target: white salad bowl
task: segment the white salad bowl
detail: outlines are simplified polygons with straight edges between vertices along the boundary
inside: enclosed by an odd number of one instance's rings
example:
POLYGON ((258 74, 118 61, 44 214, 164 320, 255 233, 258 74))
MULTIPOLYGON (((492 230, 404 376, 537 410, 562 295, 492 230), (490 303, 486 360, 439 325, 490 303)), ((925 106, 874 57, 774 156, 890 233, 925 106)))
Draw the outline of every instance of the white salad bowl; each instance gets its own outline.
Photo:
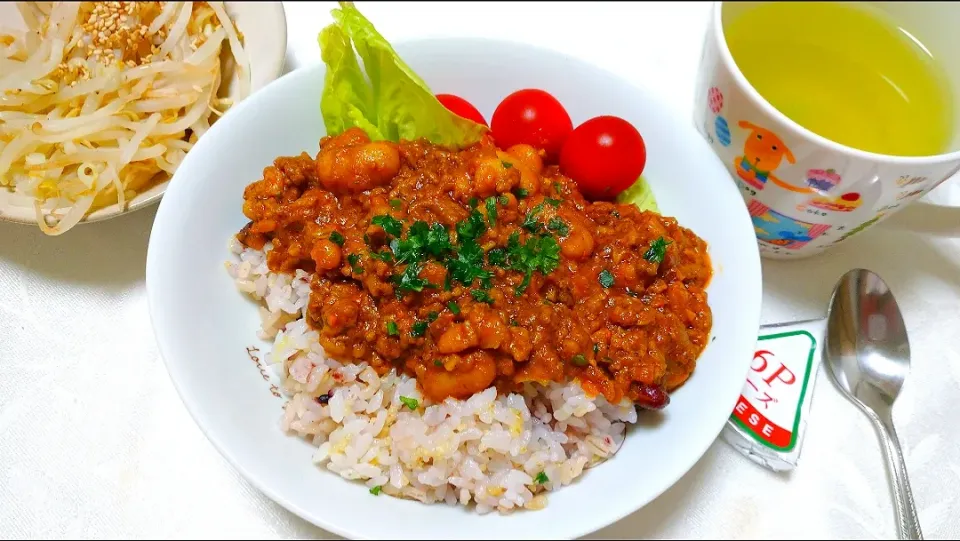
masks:
POLYGON ((265 351, 270 345, 257 339, 259 320, 256 304, 240 293, 224 268, 228 239, 248 222, 241 211, 243 189, 279 156, 316 152, 325 128, 319 105, 326 67, 320 64, 290 73, 250 97, 214 126, 191 151, 175 175, 160 206, 151 236, 147 264, 147 289, 152 320, 162 357, 185 405, 212 443, 250 482, 287 509, 325 529, 350 538, 574 538, 595 531, 639 509, 671 486, 699 460, 724 427, 744 384, 758 331, 761 297, 760 262, 751 220, 726 169, 686 119, 674 116, 646 91, 587 63, 528 45, 477 39, 436 39, 404 42, 395 49, 435 92, 455 93, 471 101, 488 119, 501 99, 520 88, 542 88, 554 94, 567 108, 575 125, 595 115, 612 114, 630 121, 642 133, 649 153, 645 173, 664 215, 674 216, 708 242, 716 274, 707 291, 714 318, 713 337, 690 380, 674 393, 668 408, 631 428, 619 453, 572 484, 549 494, 545 510, 481 515, 467 508, 372 496, 364 485, 346 480, 311 463, 313 446, 280 430, 281 400, 248 354, 250 346, 265 351))
MULTIPOLYGON (((225 2, 224 6, 237 29, 243 34, 244 48, 250 67, 250 91, 255 92, 278 77, 282 72, 286 50, 286 17, 282 2, 225 2)), ((116 217, 155 204, 163 195, 170 181, 165 172, 127 202, 125 206, 115 203, 100 208, 90 213, 82 219, 81 223, 92 223, 116 217)), ((0 220, 33 225, 37 223, 34 208, 9 204, 0 196, 0 220)), ((0 27, 19 32, 26 28, 14 2, 0 3, 0 27)), ((224 96, 238 101, 244 98, 239 95, 240 87, 235 76, 227 84, 224 96)))

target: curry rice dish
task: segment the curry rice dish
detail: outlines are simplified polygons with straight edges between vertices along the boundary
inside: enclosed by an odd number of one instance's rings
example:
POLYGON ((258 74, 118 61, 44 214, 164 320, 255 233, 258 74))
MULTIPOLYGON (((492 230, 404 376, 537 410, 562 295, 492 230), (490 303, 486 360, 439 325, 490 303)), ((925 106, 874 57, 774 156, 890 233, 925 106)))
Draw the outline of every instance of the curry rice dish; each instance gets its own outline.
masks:
POLYGON ((585 468, 609 458, 623 441, 626 424, 637 421, 637 408, 660 409, 669 404, 669 394, 689 377, 710 336, 712 320, 705 290, 712 272, 705 242, 675 220, 625 204, 586 201, 575 184, 524 144, 499 151, 489 138, 459 152, 421 141, 373 142, 357 128, 323 139, 318 156, 281 157, 244 191, 243 213, 251 220, 231 241, 232 259, 226 264, 239 289, 261 302, 262 337, 275 339, 267 361, 273 364, 288 395, 281 426, 318 446, 313 461, 348 479, 363 481, 371 492, 431 502, 474 504, 479 512, 544 508, 547 492, 571 483, 585 468))

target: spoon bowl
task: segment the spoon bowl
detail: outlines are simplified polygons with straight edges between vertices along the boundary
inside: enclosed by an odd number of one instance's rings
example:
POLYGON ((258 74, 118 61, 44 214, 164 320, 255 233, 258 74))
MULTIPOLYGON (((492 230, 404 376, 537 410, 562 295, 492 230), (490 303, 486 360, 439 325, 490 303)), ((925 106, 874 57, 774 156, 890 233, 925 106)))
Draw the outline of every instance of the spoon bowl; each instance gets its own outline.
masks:
POLYGON ((905 324, 895 298, 880 276, 868 270, 856 269, 845 274, 835 288, 831 302, 825 345, 831 372, 845 394, 862 408, 868 409, 881 416, 889 415, 910 369, 910 348, 905 324))
POLYGON ((824 343, 824 357, 833 381, 845 396, 864 411, 873 423, 883 443, 884 451, 891 474, 900 539, 922 539, 918 518, 892 416, 893 405, 910 370, 910 347, 905 324, 894 296, 880 276, 868 270, 855 269, 846 273, 837 284, 831 300, 824 343))

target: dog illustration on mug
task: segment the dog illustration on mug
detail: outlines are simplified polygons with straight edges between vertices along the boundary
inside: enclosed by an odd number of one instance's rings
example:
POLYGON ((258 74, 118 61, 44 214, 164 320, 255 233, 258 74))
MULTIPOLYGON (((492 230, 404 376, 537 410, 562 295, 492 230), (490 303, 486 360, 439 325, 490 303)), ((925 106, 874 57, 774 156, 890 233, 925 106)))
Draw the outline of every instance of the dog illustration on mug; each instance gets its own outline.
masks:
POLYGON ((751 131, 744 142, 743 155, 735 157, 735 166, 739 177, 749 185, 759 190, 763 189, 768 179, 780 187, 793 192, 804 193, 813 193, 809 188, 790 185, 773 174, 784 159, 791 164, 795 164, 795 159, 791 151, 781 139, 771 131, 744 120, 740 120, 738 126, 751 131))

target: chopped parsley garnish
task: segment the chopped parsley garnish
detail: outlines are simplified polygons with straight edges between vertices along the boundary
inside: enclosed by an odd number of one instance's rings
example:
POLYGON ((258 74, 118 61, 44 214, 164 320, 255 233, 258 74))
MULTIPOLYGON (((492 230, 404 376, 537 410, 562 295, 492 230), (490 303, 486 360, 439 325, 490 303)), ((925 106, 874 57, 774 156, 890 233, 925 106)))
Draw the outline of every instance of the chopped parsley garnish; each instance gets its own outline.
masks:
MULTIPOLYGON (((529 286, 532 278, 532 272, 528 272, 524 274, 524 278, 515 290, 515 296, 520 297, 529 286)), ((548 300, 545 304, 549 304, 548 300)))
POLYGON ((398 263, 422 261, 428 254, 440 258, 452 249, 447 228, 442 224, 436 223, 431 226, 422 221, 416 221, 410 228, 405 239, 395 239, 391 241, 390 246, 398 263))
POLYGON ((535 482, 540 485, 544 484, 548 482, 549 482, 549 477, 542 471, 536 475, 534 479, 535 482))
POLYGON ((397 324, 393 321, 388 321, 386 324, 386 328, 388 336, 398 336, 399 332, 397 324))
POLYGON ((519 322, 515 319, 511 317, 509 321, 509 323, 510 325, 515 327, 519 326, 519 322))
POLYGON ((393 261, 393 254, 389 251, 382 251, 380 252, 371 252, 370 255, 373 258, 384 262, 389 263, 393 261))
POLYGON ((605 288, 609 288, 613 286, 615 282, 615 279, 612 273, 609 270, 605 269, 600 272, 598 277, 600 285, 605 288))
POLYGON ((382 485, 378 485, 369 489, 370 494, 377 496, 381 493, 382 489, 382 485))
POLYGON ((554 182, 553 185, 554 191, 558 193, 558 194, 562 192, 562 184, 559 182, 554 182))
POLYGON ((585 356, 581 354, 577 354, 572 357, 571 361, 575 366, 582 367, 587 366, 588 362, 585 356))
POLYGON ((502 267, 506 266, 507 260, 507 254, 506 249, 502 248, 495 248, 490 250, 487 254, 487 259, 489 264, 495 266, 502 267))
POLYGON ((594 343, 593 346, 593 350, 594 354, 598 354, 600 350, 600 344, 598 343, 594 343))
POLYGON ((390 247, 398 263, 409 263, 419 261, 422 257, 423 240, 422 236, 421 225, 426 227, 426 223, 418 221, 414 223, 409 230, 406 239, 393 239, 390 243, 390 247))
POLYGON ((558 217, 555 217, 550 219, 547 225, 547 229, 556 233, 561 237, 566 237, 569 233, 569 227, 563 220, 558 217))
POLYGON ((416 410, 420 402, 416 399, 403 396, 400 396, 399 399, 403 404, 411 410, 416 410))
POLYGON ((496 205, 497 203, 496 198, 491 196, 486 199, 485 204, 486 209, 487 213, 487 219, 491 227, 495 226, 498 215, 496 205))
POLYGON ((419 274, 422 268, 419 263, 410 263, 400 275, 395 275, 391 278, 395 285, 396 292, 398 297, 407 292, 420 292, 426 287, 436 287, 428 281, 419 277, 419 274))
POLYGON ((521 187, 518 187, 513 193, 518 199, 522 199, 526 198, 529 194, 529 191, 521 187))
POLYGON ((349 254, 347 257, 348 262, 351 266, 353 274, 360 274, 364 271, 360 263, 360 257, 356 254, 349 254))
POLYGON ((439 316, 438 312, 434 311, 431 311, 428 315, 427 319, 429 323, 431 323, 437 320, 439 316))
POLYGON ((336 231, 330 232, 329 239, 330 241, 340 246, 343 246, 345 239, 343 235, 336 231))
POLYGON ((524 244, 520 244, 518 232, 513 232, 508 241, 507 252, 508 266, 510 270, 518 271, 524 274, 524 279, 515 292, 517 296, 521 295, 529 285, 533 272, 538 271, 545 275, 554 271, 559 263, 559 257, 560 247, 554 238, 549 236, 535 236, 528 238, 524 244))
POLYGON ((513 164, 509 162, 501 160, 501 162, 503 166, 505 169, 509 169, 513 167, 513 164))
POLYGON ((481 213, 474 209, 466 220, 462 221, 457 224, 456 229, 458 236, 458 241, 462 243, 469 240, 475 240, 484 234, 487 230, 487 226, 481 213))
POLYGON ((493 272, 483 267, 484 253, 481 247, 472 240, 462 242, 455 259, 448 260, 447 267, 450 278, 456 280, 467 286, 472 285, 474 279, 478 279, 485 287, 489 287, 489 282, 493 272))
POLYGON ((400 209, 402 206, 402 201, 399 199, 391 199, 389 202, 390 207, 395 210, 400 209))
POLYGON ((442 361, 438 360, 434 360, 433 364, 437 367, 442 367, 443 365, 442 361))
MULTIPOLYGON (((472 209, 467 217, 449 228, 443 223, 430 224, 424 221, 406 222, 387 214, 374 216, 371 223, 382 228, 387 235, 386 243, 390 250, 372 248, 371 258, 395 265, 392 281, 398 300, 408 293, 441 286, 419 277, 425 263, 435 261, 447 270, 442 287, 451 292, 455 281, 470 289, 471 298, 479 302, 494 304, 490 292, 494 266, 519 273, 523 276, 514 292, 519 297, 529 288, 535 271, 547 276, 559 266, 560 247, 557 238, 570 235, 570 225, 558 217, 545 220, 546 224, 539 221, 546 205, 559 206, 561 199, 548 198, 529 209, 521 221, 519 230, 512 231, 505 246, 481 246, 479 241, 501 218, 498 205, 508 206, 511 201, 508 194, 499 194, 479 200, 475 197, 470 198, 469 204, 472 209), (521 242, 524 231, 532 233, 521 242)), ((412 337, 425 337, 429 325, 439 317, 433 312, 427 321, 415 321, 409 331, 412 337)), ((356 274, 362 272, 359 256, 352 254, 347 257, 356 274)), ((460 307, 453 300, 447 304, 454 316, 461 313, 460 307)), ((395 323, 390 322, 387 329, 390 336, 399 336, 395 323)), ((518 187, 514 192, 518 198, 526 197, 529 191, 518 187)), ((392 198, 391 207, 403 206, 401 200, 392 198)))
POLYGON ((672 242, 666 240, 661 236, 652 242, 649 248, 644 255, 645 259, 653 263, 660 263, 664 260, 667 246, 672 242))
POLYGON ((536 219, 540 212, 542 212, 544 204, 540 203, 528 211, 521 225, 522 228, 532 233, 538 233, 542 226, 536 219))
POLYGON ((364 233, 363 238, 363 240, 366 245, 370 245, 371 240, 368 234, 364 233))
POLYGON ((488 291, 484 290, 479 290, 475 289, 470 291, 471 295, 476 301, 491 304, 494 302, 488 291))
POLYGON ((402 233, 402 222, 389 215, 379 215, 372 218, 371 223, 374 225, 380 226, 386 233, 395 237, 400 237, 402 233))
POLYGON ((412 337, 416 338, 424 336, 428 327, 429 323, 426 321, 418 321, 412 325, 412 329, 410 333, 412 337))
POLYGON ((426 236, 426 242, 424 246, 427 253, 435 257, 440 257, 449 252, 452 248, 450 241, 449 233, 447 229, 443 224, 435 223, 430 228, 426 236))

